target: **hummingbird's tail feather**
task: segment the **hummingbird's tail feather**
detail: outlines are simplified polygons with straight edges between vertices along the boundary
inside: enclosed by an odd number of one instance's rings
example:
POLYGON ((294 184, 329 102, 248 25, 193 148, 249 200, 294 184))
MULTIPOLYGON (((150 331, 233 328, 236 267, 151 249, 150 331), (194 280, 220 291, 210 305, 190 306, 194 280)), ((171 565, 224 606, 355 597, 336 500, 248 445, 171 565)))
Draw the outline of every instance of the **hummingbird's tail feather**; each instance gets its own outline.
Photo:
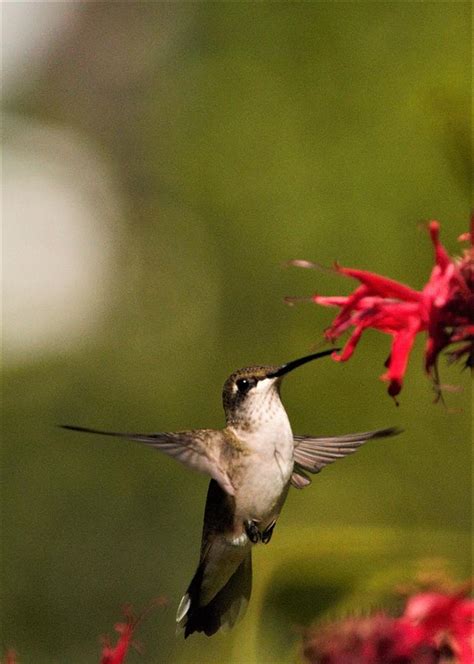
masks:
POLYGON ((197 570, 186 593, 181 600, 176 617, 178 632, 184 630, 185 639, 194 632, 203 632, 209 637, 221 629, 225 631, 231 628, 244 614, 250 598, 252 581, 252 569, 251 550, 248 550, 247 554, 237 569, 227 582, 211 600, 205 605, 200 604, 202 584, 207 565, 206 558, 202 561, 197 570))

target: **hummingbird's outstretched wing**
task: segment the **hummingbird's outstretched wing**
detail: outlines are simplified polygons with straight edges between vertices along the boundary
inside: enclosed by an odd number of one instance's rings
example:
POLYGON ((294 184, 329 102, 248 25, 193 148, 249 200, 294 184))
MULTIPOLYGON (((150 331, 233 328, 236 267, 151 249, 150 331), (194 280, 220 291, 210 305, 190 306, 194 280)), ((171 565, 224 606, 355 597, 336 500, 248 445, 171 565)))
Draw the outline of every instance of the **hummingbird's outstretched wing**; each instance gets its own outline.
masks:
POLYGON ((83 427, 68 425, 60 425, 66 429, 76 431, 117 437, 144 443, 176 459, 188 467, 208 475, 217 481, 224 491, 232 496, 236 493, 226 471, 222 468, 219 459, 220 446, 225 444, 223 433, 219 430, 203 429, 165 433, 155 433, 149 434, 112 432, 83 427))
POLYGON ((312 473, 318 473, 327 465, 354 452, 363 444, 369 440, 379 438, 383 438, 396 435, 402 431, 397 428, 393 427, 373 431, 329 437, 294 436, 294 457, 295 463, 291 483, 296 488, 301 489, 310 484, 311 480, 305 471, 312 473))

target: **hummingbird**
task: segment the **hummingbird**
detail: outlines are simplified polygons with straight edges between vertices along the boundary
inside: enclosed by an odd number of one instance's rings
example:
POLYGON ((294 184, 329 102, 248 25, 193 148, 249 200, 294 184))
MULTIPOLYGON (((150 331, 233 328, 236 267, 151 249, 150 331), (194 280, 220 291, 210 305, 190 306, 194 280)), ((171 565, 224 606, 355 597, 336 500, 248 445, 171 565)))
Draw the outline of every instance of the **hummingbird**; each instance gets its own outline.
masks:
POLYGON ((252 366, 235 371, 225 382, 222 394, 226 425, 223 429, 200 429, 163 433, 120 433, 63 424, 64 429, 123 438, 143 443, 175 458, 183 464, 210 477, 205 508, 200 555, 198 567, 179 605, 176 618, 178 631, 184 631, 185 638, 195 632, 203 632, 208 636, 231 627, 242 617, 250 598, 252 581, 252 547, 259 543, 268 544, 290 488, 303 489, 311 483, 310 474, 318 473, 327 465, 354 452, 366 441, 395 435, 400 431, 394 427, 365 432, 329 437, 317 437, 293 434, 287 414, 280 398, 280 387, 284 376, 298 367, 332 353, 334 348, 303 357, 279 366, 252 366))

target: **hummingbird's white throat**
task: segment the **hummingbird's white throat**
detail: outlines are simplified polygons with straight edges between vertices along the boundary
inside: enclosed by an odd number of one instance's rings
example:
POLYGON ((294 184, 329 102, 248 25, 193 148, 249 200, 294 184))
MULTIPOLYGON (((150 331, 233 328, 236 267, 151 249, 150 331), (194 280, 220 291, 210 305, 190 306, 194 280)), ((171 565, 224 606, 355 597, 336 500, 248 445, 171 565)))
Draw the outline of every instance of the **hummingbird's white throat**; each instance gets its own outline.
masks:
POLYGON ((279 378, 261 378, 248 393, 244 401, 240 403, 238 417, 234 424, 235 429, 240 433, 251 432, 255 435, 261 434, 265 440, 272 439, 277 432, 279 438, 284 431, 285 438, 291 434, 288 418, 280 399, 279 390, 279 378))
POLYGON ((255 451, 265 450, 269 451, 276 447, 284 446, 287 452, 289 463, 292 456, 292 432, 287 414, 280 399, 279 390, 279 378, 264 378, 259 380, 249 392, 244 402, 240 407, 239 419, 233 426, 238 436, 245 441, 248 447, 255 451))

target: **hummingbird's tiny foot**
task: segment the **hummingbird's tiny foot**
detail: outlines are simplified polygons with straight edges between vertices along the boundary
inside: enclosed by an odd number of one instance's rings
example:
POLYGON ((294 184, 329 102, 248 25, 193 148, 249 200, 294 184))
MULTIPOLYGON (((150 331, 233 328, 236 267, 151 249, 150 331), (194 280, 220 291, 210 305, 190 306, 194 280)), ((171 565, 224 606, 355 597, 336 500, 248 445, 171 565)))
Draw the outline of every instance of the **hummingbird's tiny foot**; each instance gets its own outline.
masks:
POLYGON ((263 544, 268 544, 270 541, 272 537, 273 531, 277 521, 273 521, 264 531, 261 536, 261 539, 263 544))
POLYGON ((255 544, 259 542, 261 538, 261 534, 259 530, 256 522, 252 520, 249 520, 244 522, 245 531, 250 541, 255 544))
POLYGON ((233 538, 226 540, 233 546, 237 546, 235 547, 243 546, 247 543, 248 539, 246 532, 242 532, 240 535, 233 538))

